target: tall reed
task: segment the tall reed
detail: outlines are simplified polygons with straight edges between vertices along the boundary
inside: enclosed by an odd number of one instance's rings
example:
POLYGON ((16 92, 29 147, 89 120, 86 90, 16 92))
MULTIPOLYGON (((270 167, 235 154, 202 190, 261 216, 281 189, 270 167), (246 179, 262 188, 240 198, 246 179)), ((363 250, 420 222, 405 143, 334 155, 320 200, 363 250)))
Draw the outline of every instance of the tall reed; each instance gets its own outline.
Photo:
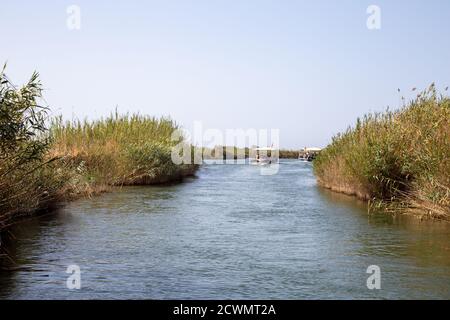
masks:
POLYGON ((42 88, 38 78, 38 74, 34 73, 28 83, 18 89, 4 73, 5 67, 0 73, 0 231, 8 226, 17 218, 54 205, 60 197, 67 177, 64 171, 55 170, 57 159, 46 156, 51 143, 48 134, 48 129, 46 125, 47 113, 47 108, 40 105, 42 88))
POLYGON ((175 122, 168 118, 157 118, 139 115, 120 115, 116 112, 108 117, 94 121, 81 121, 77 120, 64 122, 60 117, 53 121, 51 127, 51 135, 53 143, 50 153, 54 157, 60 157, 65 159, 88 179, 90 186, 149 184, 167 182, 180 179, 184 176, 192 174, 197 167, 189 165, 175 165, 171 158, 171 151, 176 142, 172 140, 172 133, 179 128, 175 122))
POLYGON ((104 191, 112 186, 123 185, 143 185, 179 181, 184 177, 195 173, 197 165, 177 165, 172 162, 172 147, 181 140, 172 141, 172 133, 179 128, 175 122, 167 118, 157 118, 139 115, 119 115, 117 112, 106 118, 95 121, 64 121, 59 117, 50 121, 47 115, 48 108, 40 105, 42 98, 42 86, 38 79, 38 73, 34 73, 29 82, 21 88, 17 88, 8 80, 3 69, 0 73, 0 232, 25 215, 30 215, 40 210, 46 210, 68 200, 81 196, 104 191))
POLYGON ((440 219, 450 219, 450 98, 437 94, 435 86, 431 85, 428 89, 421 93, 413 100, 399 110, 373 114, 369 114, 358 120, 355 126, 334 137, 331 144, 323 150, 314 163, 314 168, 319 184, 336 191, 352 194, 371 202, 372 206, 395 212, 414 212, 440 219))

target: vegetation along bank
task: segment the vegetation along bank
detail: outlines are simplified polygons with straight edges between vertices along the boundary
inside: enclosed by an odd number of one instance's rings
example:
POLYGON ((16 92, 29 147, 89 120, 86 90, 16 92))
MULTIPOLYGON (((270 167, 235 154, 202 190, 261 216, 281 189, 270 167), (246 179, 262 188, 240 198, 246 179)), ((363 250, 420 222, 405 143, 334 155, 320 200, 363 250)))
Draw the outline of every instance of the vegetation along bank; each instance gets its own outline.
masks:
POLYGON ((171 150, 176 142, 171 140, 171 135, 178 127, 171 119, 157 118, 138 115, 122 115, 114 114, 107 118, 96 121, 82 121, 63 122, 61 118, 51 120, 48 115, 49 109, 42 105, 42 87, 36 72, 27 84, 19 88, 15 87, 5 74, 3 69, 0 74, 0 232, 21 218, 43 211, 49 210, 68 200, 109 190, 112 186, 131 185, 145 185, 180 181, 184 177, 194 174, 198 166, 193 165, 175 165, 171 160, 171 150))
POLYGON ((434 84, 428 89, 421 93, 412 101, 399 110, 367 115, 357 121, 356 125, 334 137, 331 144, 322 151, 314 163, 314 170, 319 184, 332 190, 356 196, 369 202, 371 208, 382 209, 392 212, 404 212, 413 213, 425 217, 450 220, 450 100, 448 96, 437 94, 434 84))

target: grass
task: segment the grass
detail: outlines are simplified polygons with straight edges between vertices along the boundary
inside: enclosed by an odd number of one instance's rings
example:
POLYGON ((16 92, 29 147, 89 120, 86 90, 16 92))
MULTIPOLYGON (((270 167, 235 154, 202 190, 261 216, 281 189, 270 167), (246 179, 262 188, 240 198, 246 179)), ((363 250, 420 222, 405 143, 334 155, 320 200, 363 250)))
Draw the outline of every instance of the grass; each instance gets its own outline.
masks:
POLYGON ((85 177, 87 178, 90 186, 100 187, 109 186, 163 183, 181 179, 184 175, 195 172, 196 167, 187 165, 175 165, 171 158, 171 151, 175 143, 171 138, 173 132, 179 128, 172 120, 164 118, 159 119, 140 115, 120 115, 116 113, 107 118, 94 121, 79 121, 63 122, 61 118, 54 119, 51 128, 51 135, 53 143, 50 153, 52 157, 62 158, 85 177))
POLYGON ((437 94, 435 86, 431 85, 427 90, 421 93, 412 101, 399 110, 367 115, 357 121, 355 126, 334 137, 331 144, 322 151, 314 163, 314 168, 319 184, 336 191, 354 195, 369 201, 371 207, 393 212, 413 212, 421 215, 439 219, 450 220, 450 98, 437 94))
POLYGON ((139 115, 120 115, 116 113, 106 118, 95 121, 76 121, 64 122, 61 117, 51 120, 46 116, 49 109, 38 104, 42 99, 42 87, 35 72, 27 84, 20 88, 15 87, 2 70, 0 77, 0 232, 21 218, 43 210, 48 210, 68 200, 108 190, 113 186, 132 185, 146 185, 179 181, 184 177, 195 173, 197 165, 175 165, 171 157, 172 147, 180 141, 171 141, 172 133, 179 128, 174 121, 166 118, 157 118, 139 115))

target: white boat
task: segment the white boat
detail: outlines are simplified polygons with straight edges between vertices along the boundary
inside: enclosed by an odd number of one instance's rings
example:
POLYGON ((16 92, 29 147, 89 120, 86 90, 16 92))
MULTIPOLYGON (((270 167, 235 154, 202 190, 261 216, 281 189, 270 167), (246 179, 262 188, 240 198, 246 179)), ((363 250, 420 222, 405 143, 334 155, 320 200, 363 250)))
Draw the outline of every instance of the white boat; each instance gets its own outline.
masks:
POLYGON ((271 147, 267 147, 259 148, 260 147, 252 149, 255 151, 256 158, 250 158, 250 164, 253 165, 265 166, 270 165, 273 163, 276 163, 278 159, 277 159, 272 155, 278 150, 276 149, 271 147), (260 154, 263 153, 262 155, 260 154))
POLYGON ((298 159, 302 161, 309 162, 313 161, 316 157, 317 155, 322 149, 314 147, 308 148, 305 147, 302 154, 300 154, 298 159))
POLYGON ((257 165, 261 166, 268 165, 272 164, 272 160, 266 159, 251 159, 250 162, 251 165, 257 165))

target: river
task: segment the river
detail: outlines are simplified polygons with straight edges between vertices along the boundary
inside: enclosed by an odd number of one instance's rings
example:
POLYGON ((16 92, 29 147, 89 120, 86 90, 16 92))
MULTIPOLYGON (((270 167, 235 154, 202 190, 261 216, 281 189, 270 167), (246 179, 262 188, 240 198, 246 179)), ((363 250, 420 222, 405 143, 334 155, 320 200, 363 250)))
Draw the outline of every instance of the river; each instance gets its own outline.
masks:
POLYGON ((261 175, 258 167, 246 165, 203 165, 196 176, 182 184, 150 187, 128 187, 90 199, 75 201, 54 213, 27 221, 11 230, 16 239, 9 251, 16 264, 12 270, 0 273, 0 299, 7 299, 306 299, 416 299, 450 299, 450 224, 420 221, 415 219, 377 214, 368 215, 364 204, 353 198, 323 190, 316 185, 311 164, 294 160, 283 160, 277 175, 261 175), (78 265, 81 271, 81 290, 71 290, 66 287, 68 265, 78 265), (367 286, 367 268, 374 264, 380 268, 381 288, 370 290, 367 286))

